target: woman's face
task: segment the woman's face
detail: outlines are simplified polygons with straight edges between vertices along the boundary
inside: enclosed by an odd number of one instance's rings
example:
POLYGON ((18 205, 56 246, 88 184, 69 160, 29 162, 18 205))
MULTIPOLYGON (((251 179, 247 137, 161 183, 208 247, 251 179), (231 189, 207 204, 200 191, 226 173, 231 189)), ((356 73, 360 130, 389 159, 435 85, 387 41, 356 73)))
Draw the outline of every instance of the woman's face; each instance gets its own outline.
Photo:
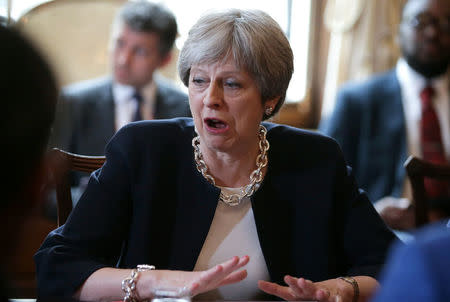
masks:
POLYGON ((276 99, 267 101, 263 108, 260 91, 251 75, 245 70, 237 68, 230 58, 228 61, 209 64, 200 64, 191 66, 189 82, 189 97, 191 110, 197 130, 204 145, 213 151, 224 152, 245 151, 249 148, 253 148, 258 139, 257 134, 264 110, 268 106, 275 107, 276 99))

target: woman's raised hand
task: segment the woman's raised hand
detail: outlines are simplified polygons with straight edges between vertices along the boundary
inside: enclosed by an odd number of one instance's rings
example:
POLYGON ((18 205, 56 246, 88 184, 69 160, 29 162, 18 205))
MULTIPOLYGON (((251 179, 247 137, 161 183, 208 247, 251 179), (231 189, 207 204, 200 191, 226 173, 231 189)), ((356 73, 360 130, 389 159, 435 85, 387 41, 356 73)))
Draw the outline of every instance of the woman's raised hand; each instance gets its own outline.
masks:
POLYGON ((223 285, 236 283, 246 278, 247 272, 245 269, 239 270, 249 262, 249 256, 238 257, 236 256, 205 271, 196 271, 192 272, 164 270, 152 271, 143 273, 137 285, 138 296, 142 299, 149 299, 153 294, 155 289, 162 288, 185 288, 188 293, 192 296, 212 290, 223 285))
POLYGON ((240 258, 236 256, 231 259, 210 269, 205 271, 199 272, 200 273, 194 280, 191 284, 189 289, 192 296, 214 289, 220 286, 229 284, 236 283, 246 278, 247 274, 247 270, 237 270, 249 263, 249 256, 244 256, 240 258))

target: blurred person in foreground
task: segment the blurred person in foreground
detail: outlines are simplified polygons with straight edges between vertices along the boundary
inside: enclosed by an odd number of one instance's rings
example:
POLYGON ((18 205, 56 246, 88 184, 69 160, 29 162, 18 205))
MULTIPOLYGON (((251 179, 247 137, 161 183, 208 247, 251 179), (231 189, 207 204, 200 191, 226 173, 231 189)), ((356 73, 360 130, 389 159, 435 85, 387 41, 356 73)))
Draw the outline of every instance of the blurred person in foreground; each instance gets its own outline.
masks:
POLYGON ((126 2, 119 11, 113 23, 111 31, 110 46, 111 75, 70 85, 62 90, 50 145, 52 147, 58 147, 70 152, 88 155, 103 155, 106 144, 116 131, 129 122, 144 119, 153 119, 170 118, 190 115, 187 95, 182 92, 171 83, 155 72, 160 68, 168 64, 172 58, 171 52, 177 33, 177 25, 175 17, 169 10, 160 4, 140 0, 126 2))
POLYGON ((40 297, 70 296, 83 300, 150 299, 159 288, 178 287, 196 299, 217 300, 250 300, 273 299, 275 295, 287 300, 352 301, 366 301, 377 286, 376 276, 384 262, 387 249, 395 237, 387 228, 364 193, 359 190, 346 165, 337 143, 328 137, 295 128, 262 121, 276 114, 283 103, 293 70, 293 55, 288 40, 277 23, 266 13, 256 10, 228 10, 206 14, 194 25, 180 54, 179 75, 188 89, 193 119, 189 118, 131 123, 118 132, 106 147, 106 165, 92 174, 86 191, 64 225, 51 233, 35 256, 40 297))
MULTIPOLYGON (((387 224, 394 229, 406 230, 414 227, 414 212, 411 206, 412 193, 408 183, 405 187, 406 173, 403 165, 409 155, 414 155, 429 161, 440 163, 450 162, 450 81, 449 77, 450 55, 450 0, 409 0, 404 7, 398 37, 402 55, 394 69, 386 73, 377 75, 362 83, 345 85, 338 93, 335 110, 330 118, 323 121, 319 129, 337 140, 342 148, 345 157, 354 171, 356 179, 362 188, 366 191, 387 224)), ((434 221, 450 216, 450 186, 448 182, 444 183, 431 182, 427 180, 426 187, 430 202, 431 213, 430 220, 434 221)))
POLYGON ((48 65, 29 41, 13 30, 0 25, 0 87, 3 110, 3 115, 1 120, 0 139, 4 144, 0 152, 3 162, 4 176, 1 183, 2 197, 0 203, 1 236, 3 245, 0 251, 0 270, 2 274, 0 278, 0 301, 6 301, 15 294, 6 288, 8 284, 2 285, 1 279, 8 283, 8 274, 3 274, 9 270, 8 266, 11 259, 16 252, 17 241, 22 238, 22 227, 27 219, 42 205, 43 191, 47 180, 44 155, 49 138, 51 125, 53 121, 57 98, 57 85, 54 77, 48 65))
POLYGON ((448 221, 446 228, 442 226, 442 222, 435 223, 420 231, 415 240, 407 245, 395 245, 391 252, 389 259, 382 275, 382 286, 372 302, 392 302, 397 301, 420 302, 424 301, 433 302, 450 301, 450 221, 448 221))

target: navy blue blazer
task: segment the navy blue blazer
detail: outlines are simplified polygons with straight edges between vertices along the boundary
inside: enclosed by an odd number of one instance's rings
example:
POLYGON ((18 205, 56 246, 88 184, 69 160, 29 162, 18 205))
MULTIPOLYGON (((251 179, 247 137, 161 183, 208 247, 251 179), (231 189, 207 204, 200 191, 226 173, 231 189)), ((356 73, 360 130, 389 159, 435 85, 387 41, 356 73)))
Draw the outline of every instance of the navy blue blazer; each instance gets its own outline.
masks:
MULTIPOLYGON (((112 89, 113 83, 111 77, 104 77, 81 82, 66 87, 62 90, 59 101, 52 135, 50 139, 50 147, 57 147, 70 152, 87 155, 103 155, 105 146, 116 131, 115 126, 115 104, 112 89)), ((155 80, 157 88, 155 103, 154 114, 155 119, 164 119, 178 117, 190 117, 190 109, 187 95, 181 91, 177 89, 167 81, 158 76, 155 80)))
MULTIPOLYGON (((70 296, 95 271, 103 267, 130 268, 142 263, 154 264, 158 269, 193 270, 209 230, 219 198, 220 190, 206 181, 196 169, 191 141, 195 134, 193 121, 189 117, 170 120, 159 120, 131 123, 116 134, 106 148, 106 162, 103 167, 92 174, 87 189, 63 226, 50 233, 35 256, 39 296, 70 296)), ((285 273, 317 281, 344 275, 366 275, 375 276, 385 260, 385 254, 394 236, 383 223, 364 193, 359 191, 353 177, 349 174, 337 143, 326 136, 286 126, 266 123, 268 131, 267 137, 270 144, 268 170, 261 186, 251 199, 259 240, 272 282, 282 283, 285 273)))
POLYGON ((393 69, 390 72, 378 75, 362 83, 344 85, 337 94, 336 105, 335 109, 331 116, 319 125, 319 131, 336 139, 340 145, 348 163, 352 168, 357 181, 361 188, 367 191, 370 200, 374 202, 385 196, 401 197, 406 174, 403 164, 407 158, 406 128, 405 124, 400 85, 393 69))

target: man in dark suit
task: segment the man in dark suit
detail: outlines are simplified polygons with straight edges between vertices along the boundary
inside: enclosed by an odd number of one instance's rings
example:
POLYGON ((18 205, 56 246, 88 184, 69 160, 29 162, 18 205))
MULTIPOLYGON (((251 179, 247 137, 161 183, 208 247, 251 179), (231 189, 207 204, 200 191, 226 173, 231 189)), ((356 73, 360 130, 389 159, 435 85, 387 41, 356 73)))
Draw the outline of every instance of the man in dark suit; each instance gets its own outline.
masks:
POLYGON ((449 18, 450 12, 450 2, 446 0, 410 0, 405 5, 399 30, 399 41, 403 55, 395 69, 381 75, 377 75, 363 83, 345 85, 338 93, 335 110, 329 119, 325 119, 319 127, 324 133, 333 137, 340 143, 347 161, 353 168, 359 185, 367 191, 372 202, 383 200, 375 205, 390 226, 397 229, 408 229, 414 224, 410 207, 410 188, 405 185, 406 174, 403 164, 409 153, 422 157, 423 151, 420 132, 421 112, 421 102, 420 95, 425 86, 432 85, 434 92, 433 100, 440 126, 444 156, 450 161, 450 107, 449 90, 450 34, 449 18))
POLYGON ((71 152, 89 155, 102 155, 106 144, 114 133, 120 128, 129 122, 144 119, 151 119, 170 118, 190 115, 187 95, 176 88, 160 76, 156 76, 154 72, 159 68, 165 66, 171 59, 171 51, 177 32, 177 25, 174 15, 161 5, 143 1, 127 2, 120 10, 113 24, 111 40, 111 59, 112 75, 108 77, 97 79, 75 84, 63 89, 60 100, 57 115, 50 146, 55 146, 71 152))

